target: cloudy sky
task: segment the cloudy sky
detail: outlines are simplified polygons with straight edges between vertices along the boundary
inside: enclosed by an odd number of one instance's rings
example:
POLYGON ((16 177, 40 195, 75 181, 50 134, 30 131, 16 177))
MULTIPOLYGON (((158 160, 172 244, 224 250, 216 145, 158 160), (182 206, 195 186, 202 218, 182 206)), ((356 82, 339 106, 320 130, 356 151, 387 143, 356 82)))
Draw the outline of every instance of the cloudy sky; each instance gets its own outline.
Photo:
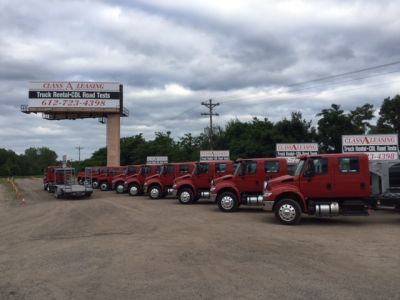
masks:
POLYGON ((97 149, 106 145, 106 127, 95 119, 72 121, 47 121, 40 115, 20 113, 20 104, 27 104, 29 81, 38 80, 115 81, 124 84, 124 104, 130 111, 130 117, 122 119, 121 136, 129 136, 142 133, 146 139, 153 139, 156 131, 171 131, 175 138, 187 133, 200 134, 208 124, 208 119, 199 115, 207 109, 199 103, 211 99, 222 104, 216 108, 220 116, 214 120, 217 125, 223 126, 234 117, 246 122, 254 117, 267 118, 274 121, 290 116, 291 111, 300 111, 306 119, 315 119, 315 114, 337 102, 347 111, 365 103, 372 103, 378 110, 384 98, 400 93, 400 1, 338 1, 194 0, 183 1, 171 0, 106 0, 102 1, 20 0, 0 0, 0 146, 21 153, 27 148, 46 146, 73 159, 78 159, 77 145, 84 147, 81 153, 82 158, 87 158, 97 149))

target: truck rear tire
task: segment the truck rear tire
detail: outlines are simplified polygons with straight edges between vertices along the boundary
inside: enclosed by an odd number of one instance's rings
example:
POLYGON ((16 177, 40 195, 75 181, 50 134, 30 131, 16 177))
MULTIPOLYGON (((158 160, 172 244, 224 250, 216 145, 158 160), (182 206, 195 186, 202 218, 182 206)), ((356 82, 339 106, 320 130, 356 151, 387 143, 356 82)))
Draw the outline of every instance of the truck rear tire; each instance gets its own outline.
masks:
POLYGON ((231 192, 223 192, 218 196, 217 203, 220 210, 224 212, 232 212, 236 211, 238 207, 238 203, 237 198, 235 194, 231 192))
POLYGON ((290 198, 280 200, 274 207, 274 212, 276 217, 282 224, 287 225, 295 225, 300 223, 302 210, 298 202, 290 198))
POLYGON ((136 184, 131 184, 128 189, 129 195, 131 196, 135 196, 139 195, 140 191, 140 189, 138 185, 136 184))
POLYGON ((161 187, 158 185, 154 185, 149 188, 149 197, 154 200, 157 199, 161 198, 162 194, 161 187))
POLYGON ((97 181, 93 181, 92 184, 93 189, 95 189, 99 188, 99 182, 97 181))
POLYGON ((181 189, 178 195, 178 199, 181 204, 189 204, 193 203, 194 199, 194 195, 192 189, 190 188, 184 188, 182 189, 181 189))

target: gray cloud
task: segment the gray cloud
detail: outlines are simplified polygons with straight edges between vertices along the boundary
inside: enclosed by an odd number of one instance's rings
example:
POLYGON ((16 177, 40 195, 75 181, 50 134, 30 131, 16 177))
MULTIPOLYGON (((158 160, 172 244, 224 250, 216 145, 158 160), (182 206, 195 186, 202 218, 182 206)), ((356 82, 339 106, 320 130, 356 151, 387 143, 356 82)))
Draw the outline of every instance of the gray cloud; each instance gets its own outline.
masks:
POLYGON ((398 93, 400 65, 331 80, 287 88, 292 84, 399 60, 400 45, 397 41, 400 31, 397 21, 400 4, 396 1, 233 1, 208 1, 192 0, 184 3, 174 0, 116 1, 46 1, 28 0, 17 4, 13 1, 3 0, 0 4, 0 103, 1 147, 12 149, 20 153, 28 147, 48 146, 61 155, 66 154, 77 160, 77 145, 83 146, 82 158, 88 157, 95 150, 105 145, 105 126, 95 120, 63 121, 42 120, 41 115, 26 115, 19 112, 20 105, 27 103, 28 81, 33 80, 74 80, 117 81, 124 84, 124 104, 131 112, 130 118, 122 118, 121 134, 126 136, 142 133, 147 139, 153 138, 155 131, 172 131, 174 138, 189 132, 198 135, 209 122, 199 115, 205 109, 199 102, 212 98, 222 103, 217 109, 221 115, 214 121, 223 127, 232 117, 247 121, 255 116, 276 121, 289 116, 292 111, 301 111, 306 119, 313 119, 320 110, 338 102, 346 111, 368 102, 379 107, 384 98, 398 93), (378 76, 368 77, 375 73, 390 73, 378 76))

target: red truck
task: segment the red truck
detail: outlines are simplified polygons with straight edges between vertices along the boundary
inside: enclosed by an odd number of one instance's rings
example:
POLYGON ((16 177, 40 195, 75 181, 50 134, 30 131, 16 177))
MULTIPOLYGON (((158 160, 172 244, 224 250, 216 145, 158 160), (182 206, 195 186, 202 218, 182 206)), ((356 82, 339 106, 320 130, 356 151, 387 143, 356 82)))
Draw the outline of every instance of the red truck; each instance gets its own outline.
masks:
POLYGON ((107 167, 106 171, 101 173, 97 178, 98 185, 100 190, 102 191, 106 191, 110 189, 111 188, 114 177, 125 173, 128 167, 126 166, 119 166, 117 167, 107 167))
POLYGON ((116 191, 116 193, 124 193, 125 191, 124 184, 128 177, 132 175, 137 174, 140 170, 142 166, 143 165, 128 165, 125 173, 114 176, 113 181, 112 179, 111 189, 116 191))
POLYGON ((159 173, 161 168, 161 165, 155 164, 150 164, 146 165, 142 165, 139 172, 128 177, 127 177, 125 182, 124 183, 124 190, 127 190, 130 196, 135 196, 139 195, 144 192, 143 191, 143 186, 146 179, 148 177, 155 174, 159 173))
POLYGON ((216 178, 233 173, 234 167, 234 163, 231 161, 204 161, 200 162, 196 162, 195 167, 192 173, 176 178, 173 185, 172 195, 177 198, 181 204, 190 204, 197 201, 201 198, 210 198, 210 191, 211 181, 216 178))
MULTIPOLYGON (((294 176, 282 176, 265 182, 264 193, 264 210, 273 211, 276 217, 281 223, 289 225, 300 223, 302 213, 321 217, 342 215, 357 216, 368 215, 368 208, 377 204, 386 192, 383 188, 385 184, 382 176, 372 175, 370 166, 373 162, 369 162, 367 154, 349 154, 330 154, 306 156, 301 156, 297 167, 294 176)), ((392 197, 395 204, 399 205, 400 193, 392 197)))
POLYGON ((148 193, 149 197, 152 199, 158 199, 164 197, 168 195, 172 195, 173 190, 172 188, 175 178, 191 173, 193 171, 195 164, 194 162, 184 162, 180 163, 171 163, 163 164, 160 173, 147 177, 147 178, 144 184, 144 193, 148 193))
MULTIPOLYGON (((99 184, 98 177, 103 174, 107 172, 107 167, 103 166, 95 166, 93 167, 86 167, 91 169, 92 177, 92 187, 96 189, 99 188, 99 184)), ((83 185, 84 183, 85 175, 85 171, 82 171, 78 173, 77 180, 79 184, 83 185)))
POLYGON ((258 206, 262 207, 263 203, 263 190, 264 182, 273 178, 288 174, 288 164, 286 159, 282 158, 253 158, 251 159, 240 159, 235 162, 239 164, 238 165, 234 174, 220 177, 212 181, 210 192, 211 192, 211 200, 217 203, 220 210, 224 212, 231 212, 236 210, 241 205, 258 206))
POLYGON ((56 173, 54 169, 61 168, 60 166, 49 166, 45 169, 44 173, 43 182, 43 189, 49 192, 49 193, 53 193, 55 189, 55 184, 58 182, 63 180, 62 174, 56 173))

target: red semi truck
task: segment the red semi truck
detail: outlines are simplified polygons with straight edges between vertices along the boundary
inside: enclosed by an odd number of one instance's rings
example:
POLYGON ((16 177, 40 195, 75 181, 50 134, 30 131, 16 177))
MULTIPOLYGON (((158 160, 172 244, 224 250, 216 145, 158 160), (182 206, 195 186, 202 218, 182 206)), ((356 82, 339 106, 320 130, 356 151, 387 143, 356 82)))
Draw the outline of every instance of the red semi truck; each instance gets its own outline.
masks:
POLYGON ((146 179, 148 177, 155 174, 159 173, 161 168, 161 165, 155 164, 149 164, 147 165, 142 165, 139 172, 128 177, 124 183, 124 190, 127 190, 130 196, 136 196, 142 193, 143 193, 143 186, 146 179))
MULTIPOLYGON (((282 176, 265 182, 264 193, 264 210, 273 211, 280 222, 288 225, 299 224, 302 213, 321 217, 342 215, 357 216, 363 216, 368 215, 368 209, 388 199, 392 199, 392 206, 399 208, 400 200, 400 176, 393 174, 397 180, 393 180, 392 185, 397 184, 398 187, 390 187, 390 180, 386 180, 375 168, 377 162, 369 162, 367 154, 326 154, 322 155, 301 156, 295 172, 293 176, 282 176)), ((400 162, 391 162, 391 168, 400 171, 400 162)))
POLYGON ((201 162, 196 162, 195 167, 192 173, 176 178, 173 185, 172 195, 177 198, 181 204, 190 204, 202 198, 210 198, 210 191, 211 181, 216 178, 233 173, 234 169, 234 165, 233 161, 203 161, 201 162))
POLYGON ((180 163, 171 163, 163 164, 160 173, 147 177, 147 178, 144 184, 144 193, 148 193, 149 197, 152 199, 158 199, 164 197, 168 195, 172 195, 173 190, 172 188, 174 180, 178 177, 183 176, 192 172, 194 168, 195 164, 194 162, 184 162, 180 163))
POLYGON ((116 191, 116 193, 124 193, 125 191, 124 184, 128 177, 132 175, 137 174, 140 170, 142 166, 143 165, 128 165, 125 173, 114 176, 113 181, 112 179, 111 189, 116 191))
POLYGON ((240 159, 235 162, 239 164, 238 165, 234 174, 223 176, 213 180, 210 191, 211 193, 211 200, 217 203, 220 210, 224 212, 231 212, 236 210, 241 205, 258 206, 262 207, 263 203, 263 190, 264 182, 273 178, 288 174, 288 164, 286 159, 282 158, 253 158, 251 159, 240 159))

